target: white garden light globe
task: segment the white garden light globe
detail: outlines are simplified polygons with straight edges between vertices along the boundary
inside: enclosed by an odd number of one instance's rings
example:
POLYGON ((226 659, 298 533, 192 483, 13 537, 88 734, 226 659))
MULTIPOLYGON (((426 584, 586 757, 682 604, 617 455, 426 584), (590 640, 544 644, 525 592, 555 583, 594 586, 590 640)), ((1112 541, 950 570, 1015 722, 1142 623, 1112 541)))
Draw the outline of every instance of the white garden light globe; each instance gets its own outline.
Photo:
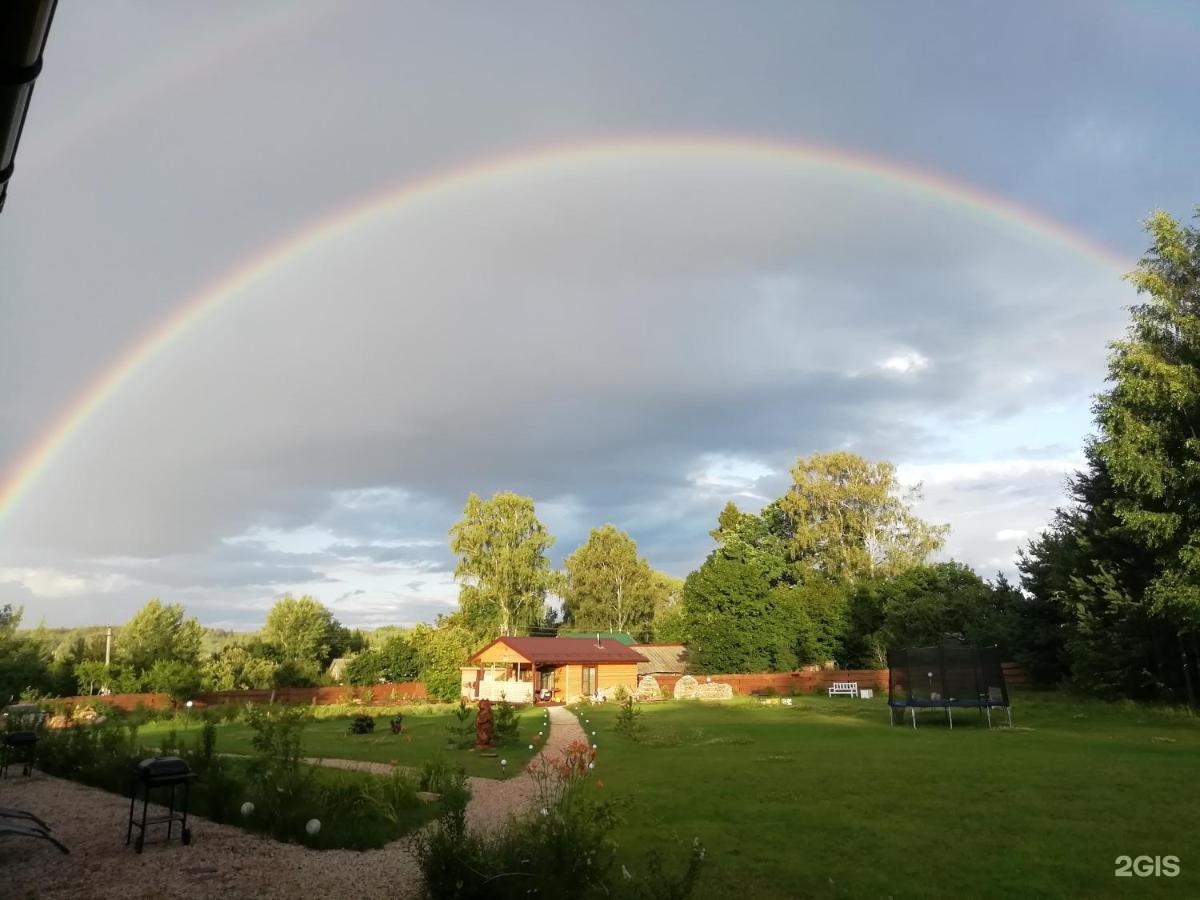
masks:
POLYGON ((314 818, 309 820, 306 825, 306 830, 309 835, 314 835, 318 834, 321 828, 321 823, 319 820, 314 818))
POLYGON ((240 809, 242 815, 247 816, 251 815, 254 811, 255 808, 253 802, 244 802, 240 809))

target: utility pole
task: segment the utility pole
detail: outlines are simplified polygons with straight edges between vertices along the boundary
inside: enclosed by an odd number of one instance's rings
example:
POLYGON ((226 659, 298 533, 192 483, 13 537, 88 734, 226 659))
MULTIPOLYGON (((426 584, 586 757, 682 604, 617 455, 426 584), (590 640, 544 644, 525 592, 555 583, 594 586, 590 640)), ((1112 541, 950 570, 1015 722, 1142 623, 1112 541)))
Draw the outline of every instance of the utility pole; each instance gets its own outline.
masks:
POLYGON ((106 627, 106 638, 105 661, 106 670, 109 666, 111 661, 112 634, 112 627, 110 625, 106 627))

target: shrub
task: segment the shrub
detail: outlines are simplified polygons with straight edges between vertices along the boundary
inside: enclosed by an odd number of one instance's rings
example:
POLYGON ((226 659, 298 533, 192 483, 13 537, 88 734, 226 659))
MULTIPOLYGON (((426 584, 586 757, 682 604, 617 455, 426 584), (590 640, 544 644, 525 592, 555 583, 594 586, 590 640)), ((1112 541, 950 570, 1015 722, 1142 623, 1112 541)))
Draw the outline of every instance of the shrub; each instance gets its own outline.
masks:
POLYGON ((635 708, 632 697, 627 695, 622 702, 615 721, 615 725, 618 732, 632 738, 636 738, 640 729, 640 722, 641 710, 635 708))
POLYGON ((503 698, 501 701, 493 706, 493 733, 496 746, 505 746, 515 743, 519 736, 519 723, 515 708, 503 698))
POLYGON ((373 733, 375 726, 375 722, 373 717, 368 715, 356 715, 348 729, 350 734, 366 734, 373 733))
POLYGON ((382 817, 390 821, 396 822, 400 821, 405 810, 413 809, 420 806, 421 802, 416 795, 419 788, 417 780, 403 769, 394 768, 390 775, 376 779, 373 785, 376 790, 366 790, 371 802, 382 817))
POLYGON ((465 700, 460 699, 458 708, 454 712, 454 720, 446 726, 449 733, 448 745, 452 749, 468 749, 474 745, 475 737, 475 709, 467 704, 465 700))
POLYGON ((453 766, 440 754, 425 761, 422 765, 418 780, 421 791, 444 793, 447 787, 453 785, 457 779, 465 778, 465 770, 460 766, 453 766))
POLYGON ((696 841, 682 873, 669 874, 658 855, 650 854, 646 877, 636 877, 618 862, 612 831, 620 823, 623 804, 613 799, 601 799, 589 777, 596 753, 582 741, 571 745, 555 761, 541 758, 529 767, 535 786, 534 813, 524 818, 510 818, 504 827, 488 834, 467 831, 465 823, 466 786, 444 792, 444 812, 436 825, 415 837, 414 848, 423 873, 425 897, 500 900, 530 896, 595 898, 612 896, 680 900, 691 895, 701 870, 705 849, 696 841))
POLYGON ((255 706, 247 708, 246 721, 254 733, 250 743, 256 752, 254 761, 264 775, 288 774, 300 767, 302 731, 310 719, 305 707, 291 706, 279 706, 268 710, 255 706))
MULTIPOLYGON (((177 751, 200 777, 192 786, 192 810, 215 821, 232 823, 317 848, 338 847, 365 849, 384 845, 424 819, 427 808, 416 799, 417 780, 401 770, 384 777, 303 765, 299 755, 299 737, 306 718, 304 708, 253 709, 255 757, 247 760, 220 756, 216 749, 219 733, 211 719, 204 722, 194 743, 179 745, 177 751), (305 823, 317 817, 324 826, 316 836, 307 835, 305 823), (246 800, 255 804, 248 817, 238 812, 246 800)), ((139 745, 137 721, 127 724, 111 721, 99 726, 45 732, 39 745, 39 768, 128 797, 131 773, 136 762, 154 752, 139 745)), ((180 744, 168 736, 168 744, 180 744)))

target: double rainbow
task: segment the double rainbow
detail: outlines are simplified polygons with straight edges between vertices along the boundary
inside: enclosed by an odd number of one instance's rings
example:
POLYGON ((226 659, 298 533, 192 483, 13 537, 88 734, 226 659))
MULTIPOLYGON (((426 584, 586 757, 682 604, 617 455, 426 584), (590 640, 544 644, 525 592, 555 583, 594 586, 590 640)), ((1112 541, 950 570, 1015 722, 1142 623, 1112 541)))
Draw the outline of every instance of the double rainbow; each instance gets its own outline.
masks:
POLYGON ((329 240, 367 226, 380 217, 409 204, 433 201, 502 181, 537 173, 540 168, 568 163, 582 167, 625 159, 630 161, 679 160, 758 162, 783 162, 854 178, 910 193, 933 202, 1002 222, 1064 247, 1104 267, 1122 271, 1130 268, 1130 262, 1064 225, 1010 201, 959 181, 876 156, 816 145, 716 136, 655 137, 568 144, 504 156, 439 172, 372 195, 308 225, 243 262, 182 303, 177 310, 123 353, 88 386, 21 457, 0 489, 0 523, 5 522, 58 455, 89 419, 148 363, 165 352, 199 322, 215 314, 257 284, 329 240))

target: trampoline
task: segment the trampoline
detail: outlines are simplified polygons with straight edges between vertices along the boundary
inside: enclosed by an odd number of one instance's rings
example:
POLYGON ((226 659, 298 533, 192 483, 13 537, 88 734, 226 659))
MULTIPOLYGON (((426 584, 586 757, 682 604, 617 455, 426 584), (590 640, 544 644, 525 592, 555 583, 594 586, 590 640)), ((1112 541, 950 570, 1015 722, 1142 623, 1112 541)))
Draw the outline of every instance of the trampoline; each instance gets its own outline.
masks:
POLYGON ((891 724, 895 726, 895 712, 900 709, 902 721, 906 709, 911 712, 913 728, 917 728, 917 711, 924 709, 939 709, 944 710, 952 730, 954 708, 977 708, 981 717, 986 713, 989 729, 992 725, 992 708, 1003 709, 1007 712, 1008 726, 1012 726, 1011 707, 999 647, 976 648, 949 637, 940 646, 903 648, 888 651, 889 681, 889 713, 891 724))

